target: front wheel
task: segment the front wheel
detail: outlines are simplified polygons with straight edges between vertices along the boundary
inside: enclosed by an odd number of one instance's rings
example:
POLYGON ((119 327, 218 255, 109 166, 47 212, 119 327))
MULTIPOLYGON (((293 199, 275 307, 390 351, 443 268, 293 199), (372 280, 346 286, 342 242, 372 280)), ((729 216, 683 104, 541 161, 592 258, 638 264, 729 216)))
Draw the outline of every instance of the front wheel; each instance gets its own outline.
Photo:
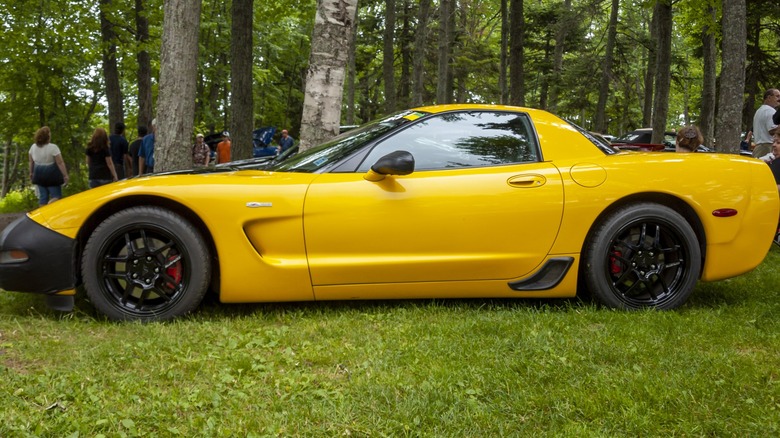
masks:
POLYGON ((211 269, 209 252, 198 230, 180 216, 170 211, 156 207, 135 207, 118 212, 107 219, 94 230, 85 247, 82 260, 82 273, 87 295, 97 310, 114 320, 162 321, 189 313, 198 306, 207 290, 211 269))
POLYGON ((610 215, 598 225, 595 231, 589 238, 583 253, 583 275, 588 289, 600 302, 609 307, 623 309, 640 309, 644 308, 671 309, 681 306, 686 301, 696 285, 701 269, 701 251, 697 237, 689 223, 677 212, 668 207, 657 204, 643 203, 624 207, 610 215))

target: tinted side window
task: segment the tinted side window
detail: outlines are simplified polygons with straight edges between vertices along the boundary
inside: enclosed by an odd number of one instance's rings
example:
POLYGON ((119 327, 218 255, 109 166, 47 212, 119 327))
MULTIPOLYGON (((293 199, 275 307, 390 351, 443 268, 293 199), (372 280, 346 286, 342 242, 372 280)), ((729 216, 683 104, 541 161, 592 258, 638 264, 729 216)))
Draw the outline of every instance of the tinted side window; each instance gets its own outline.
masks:
POLYGON ((526 114, 485 111, 440 114, 418 122, 376 145, 361 165, 358 171, 367 171, 376 160, 389 153, 398 150, 408 151, 415 157, 415 170, 431 170, 483 166, 491 166, 539 160, 538 149, 529 118, 526 114))

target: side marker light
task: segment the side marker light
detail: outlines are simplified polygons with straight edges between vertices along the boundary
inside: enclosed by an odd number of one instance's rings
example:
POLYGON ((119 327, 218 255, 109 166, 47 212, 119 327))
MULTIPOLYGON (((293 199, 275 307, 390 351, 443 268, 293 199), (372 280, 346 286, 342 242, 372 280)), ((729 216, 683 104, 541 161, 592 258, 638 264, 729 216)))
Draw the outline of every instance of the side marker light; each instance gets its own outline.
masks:
POLYGON ((26 262, 29 258, 26 252, 19 250, 8 250, 0 252, 0 264, 6 264, 21 263, 26 262))
POLYGON ((729 217, 736 216, 738 212, 737 211, 736 209, 729 208, 725 208, 723 209, 719 209, 712 211, 712 215, 716 217, 729 217))

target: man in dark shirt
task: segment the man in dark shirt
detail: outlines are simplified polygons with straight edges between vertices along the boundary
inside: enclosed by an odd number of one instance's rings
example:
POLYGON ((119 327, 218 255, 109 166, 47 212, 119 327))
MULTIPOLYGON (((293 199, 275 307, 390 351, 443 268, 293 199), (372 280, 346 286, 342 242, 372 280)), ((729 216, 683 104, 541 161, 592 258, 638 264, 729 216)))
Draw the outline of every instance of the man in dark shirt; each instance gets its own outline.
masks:
POLYGON ((129 145, 128 152, 131 162, 132 176, 137 176, 139 173, 139 152, 143 139, 143 137, 147 135, 148 131, 146 127, 142 125, 138 127, 138 135, 136 139, 129 145))
POLYGON ((116 122, 114 132, 109 138, 111 156, 118 179, 124 179, 126 175, 126 167, 130 169, 130 159, 128 155, 128 142, 124 136, 125 126, 123 122, 116 122))

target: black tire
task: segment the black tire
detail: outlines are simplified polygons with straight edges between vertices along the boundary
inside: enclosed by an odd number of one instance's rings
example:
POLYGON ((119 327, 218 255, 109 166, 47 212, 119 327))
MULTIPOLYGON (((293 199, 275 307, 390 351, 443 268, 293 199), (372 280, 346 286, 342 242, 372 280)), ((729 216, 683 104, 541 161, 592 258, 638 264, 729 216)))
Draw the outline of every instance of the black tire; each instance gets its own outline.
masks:
POLYGON ((604 219, 590 236, 583 252, 583 267, 582 272, 587 288, 596 299, 608 307, 620 309, 640 309, 651 308, 663 310, 676 308, 685 303, 697 283, 701 269, 701 250, 697 237, 689 223, 677 211, 663 205, 648 203, 640 203, 621 208, 604 219))
POLYGON ((161 208, 144 206, 126 209, 109 217, 94 230, 85 247, 82 259, 82 274, 87 295, 97 310, 113 320, 161 321, 184 315, 194 310, 201 302, 208 288, 211 269, 209 252, 199 232, 187 221, 175 213, 161 208))

